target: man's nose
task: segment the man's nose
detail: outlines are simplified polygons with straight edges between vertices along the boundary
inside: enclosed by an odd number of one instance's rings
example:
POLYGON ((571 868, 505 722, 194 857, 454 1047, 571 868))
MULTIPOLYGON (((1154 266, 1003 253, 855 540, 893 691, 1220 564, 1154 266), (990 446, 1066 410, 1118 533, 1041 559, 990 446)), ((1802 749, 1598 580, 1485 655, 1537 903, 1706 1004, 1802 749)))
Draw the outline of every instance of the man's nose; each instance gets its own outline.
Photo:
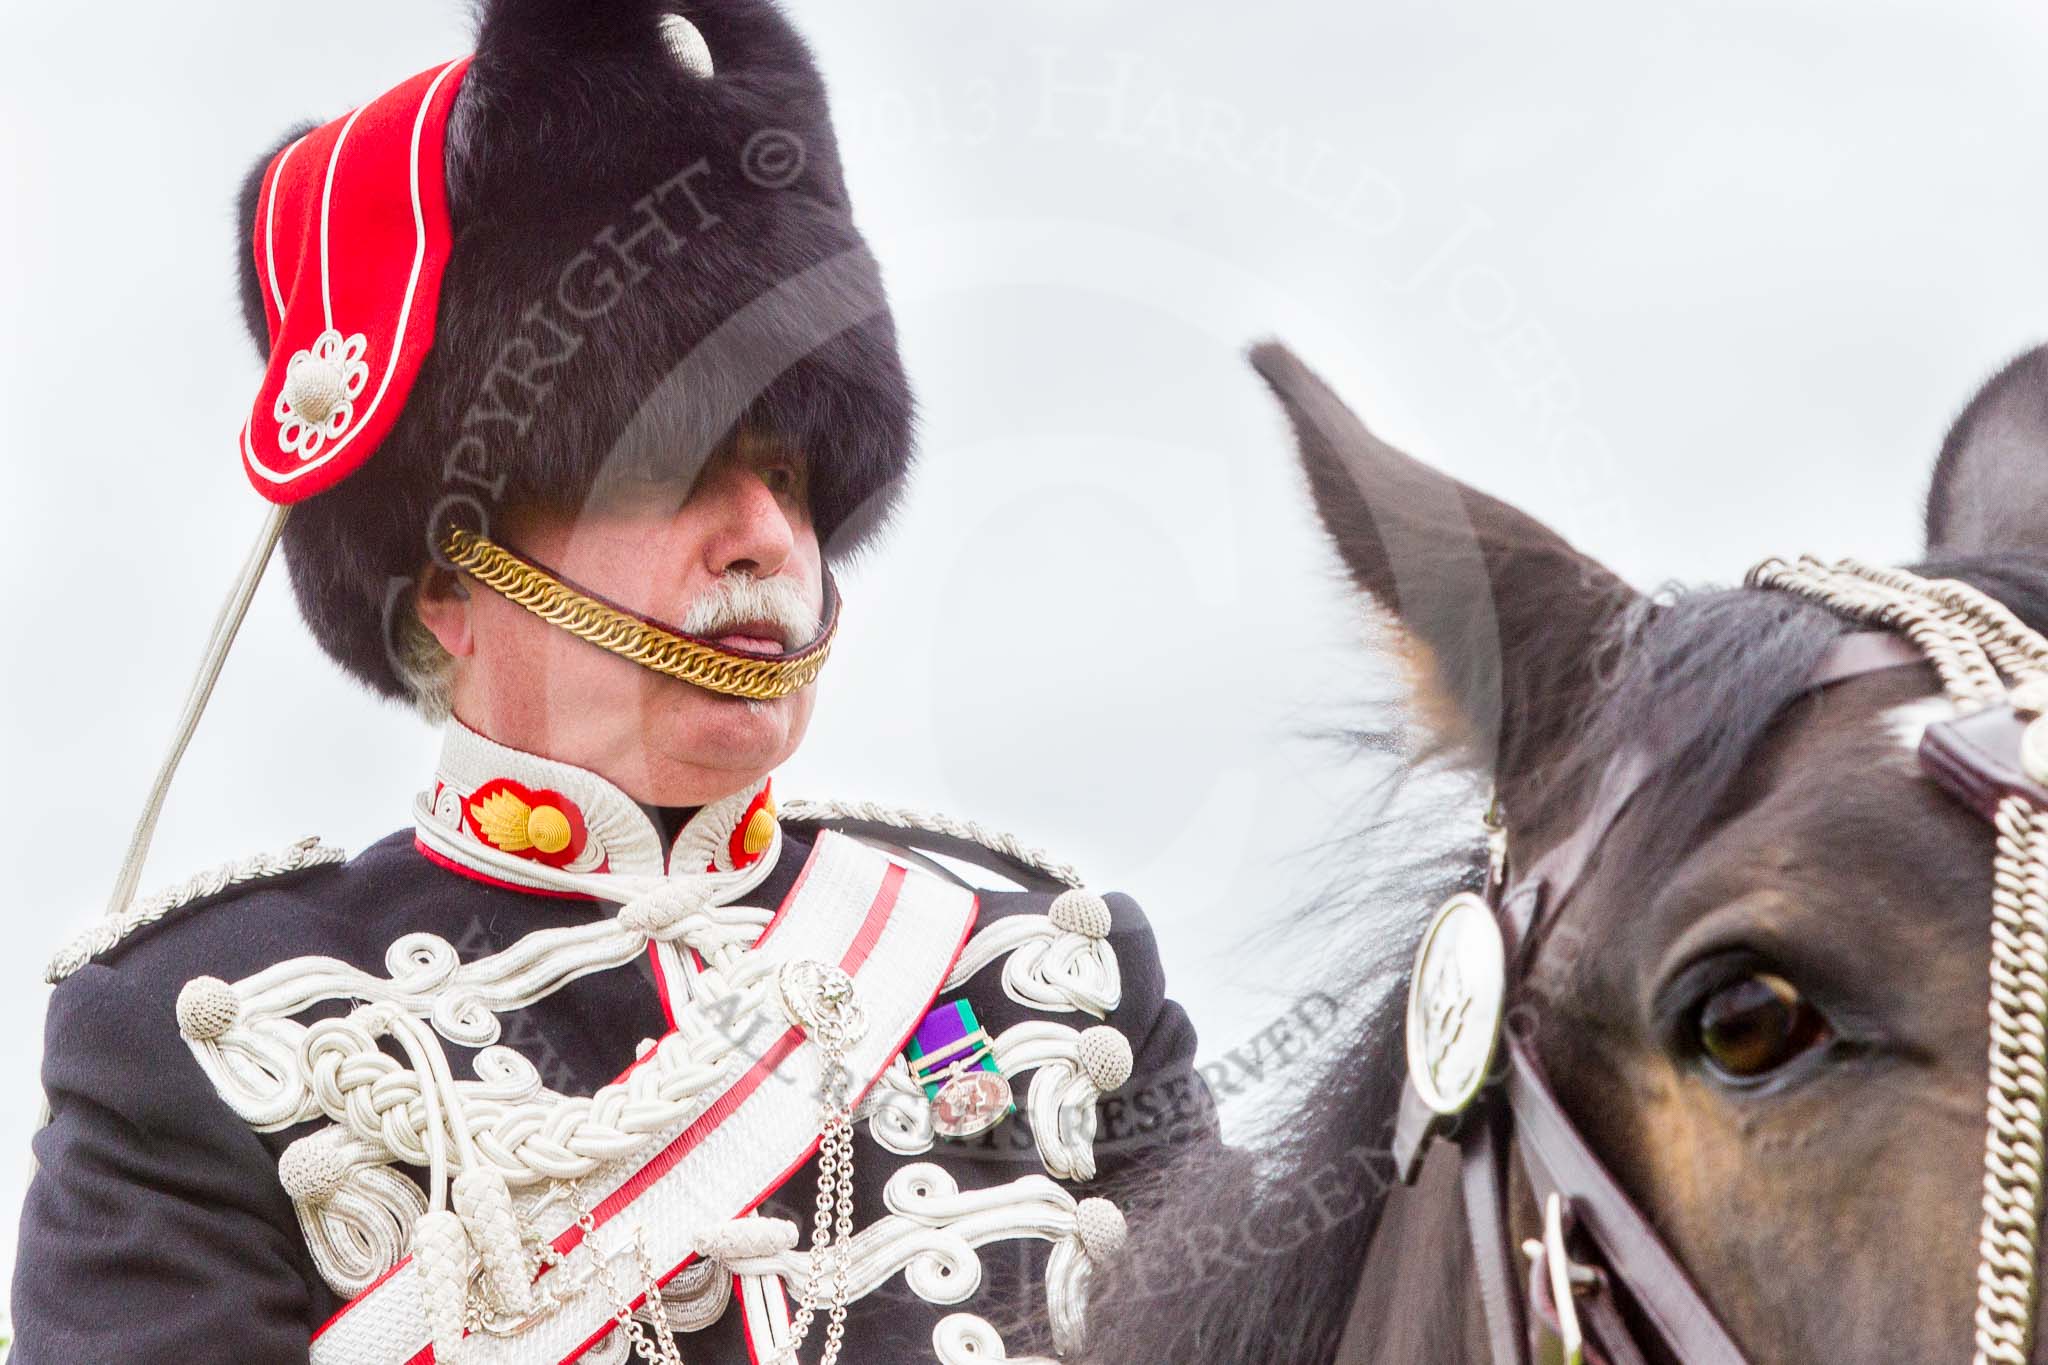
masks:
POLYGON ((736 571, 763 578, 782 572, 795 546, 795 534, 787 510, 775 493, 753 470, 727 469, 712 490, 715 512, 715 525, 706 549, 706 566, 715 576, 736 571))

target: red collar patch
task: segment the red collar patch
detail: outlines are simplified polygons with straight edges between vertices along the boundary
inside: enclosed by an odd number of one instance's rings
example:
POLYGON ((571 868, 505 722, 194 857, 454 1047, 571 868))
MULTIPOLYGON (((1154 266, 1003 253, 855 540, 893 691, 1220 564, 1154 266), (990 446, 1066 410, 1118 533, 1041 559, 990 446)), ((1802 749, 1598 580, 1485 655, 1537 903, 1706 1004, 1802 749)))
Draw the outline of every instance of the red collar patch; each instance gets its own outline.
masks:
POLYGON ((498 850, 555 867, 563 867, 581 855, 589 838, 583 813, 573 801, 555 790, 529 788, 511 779, 497 778, 484 783, 462 803, 463 823, 478 839, 498 850))
POLYGON ((728 852, 734 869, 747 867, 759 859, 771 845, 775 834, 776 807, 772 797, 772 781, 764 784, 734 828, 728 842, 728 852))

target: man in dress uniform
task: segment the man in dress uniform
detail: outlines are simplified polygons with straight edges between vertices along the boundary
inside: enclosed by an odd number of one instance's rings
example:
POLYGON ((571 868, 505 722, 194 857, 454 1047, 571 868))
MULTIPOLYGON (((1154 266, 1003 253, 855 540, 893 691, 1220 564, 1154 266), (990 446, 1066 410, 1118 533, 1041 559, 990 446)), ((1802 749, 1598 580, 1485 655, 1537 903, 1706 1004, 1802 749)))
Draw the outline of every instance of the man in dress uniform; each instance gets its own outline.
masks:
POLYGON ((445 743, 404 828, 351 859, 312 841, 221 869, 149 899, 130 894, 170 765, 145 815, 107 923, 52 963, 38 1170, 24 1213, 13 1297, 17 1365, 113 1360, 277 1363, 1022 1360, 1076 1351, 1090 1271, 1124 1241, 1116 1186, 1207 1126, 1186 1017, 1165 998, 1152 934, 1129 900, 1087 892, 1066 868, 972 824, 870 807, 775 802, 770 773, 800 742, 841 611, 829 567, 880 524, 909 465, 911 407, 877 270, 852 222, 818 73, 770 0, 488 0, 474 55, 430 69, 334 122, 295 131, 255 165, 241 201, 243 303, 267 368, 238 449, 270 514, 216 633, 171 760, 184 745, 272 546, 282 542, 301 611, 325 650, 354 677, 445 722, 445 743))

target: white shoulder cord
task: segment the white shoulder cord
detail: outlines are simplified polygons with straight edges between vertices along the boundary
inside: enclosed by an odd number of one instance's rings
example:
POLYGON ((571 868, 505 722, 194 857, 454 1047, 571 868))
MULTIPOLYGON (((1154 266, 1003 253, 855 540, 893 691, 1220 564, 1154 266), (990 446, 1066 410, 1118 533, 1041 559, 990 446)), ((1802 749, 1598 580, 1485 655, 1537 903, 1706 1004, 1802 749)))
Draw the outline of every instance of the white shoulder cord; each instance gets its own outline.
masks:
POLYGON ((823 823, 835 820, 871 824, 937 834, 984 847, 1070 887, 1084 886, 1084 880, 1073 866, 1055 859, 1046 851, 1026 846, 1011 834, 987 829, 975 822, 939 814, 858 801, 798 800, 780 803, 781 818, 798 823, 823 823))
POLYGON ((438 1359, 457 1361, 468 1316, 469 1257, 472 1250, 479 1256, 497 1301, 515 1314, 531 1311, 531 1276, 508 1186, 502 1175, 486 1166, 462 1111, 462 1098, 442 1047, 427 1027, 406 1012, 387 1007, 376 1012, 374 1027, 392 1035, 420 1077, 429 1172, 428 1210, 415 1225, 414 1240, 428 1320, 438 1359), (459 1171, 450 1188, 448 1139, 453 1137, 459 1171))
POLYGON ((217 615, 204 653, 190 688, 169 749, 161 763, 133 832, 106 911, 109 916, 121 915, 134 899, 150 845, 175 772, 197 727, 291 509, 286 505, 270 506, 256 540, 217 615))
POLYGON ((317 837, 307 837, 278 852, 256 854, 202 870, 182 882, 134 899, 123 912, 97 921, 53 957, 45 969, 44 983, 55 986, 95 957, 114 948, 131 935, 195 901, 216 895, 230 888, 306 870, 336 865, 347 860, 346 850, 322 844, 317 837))

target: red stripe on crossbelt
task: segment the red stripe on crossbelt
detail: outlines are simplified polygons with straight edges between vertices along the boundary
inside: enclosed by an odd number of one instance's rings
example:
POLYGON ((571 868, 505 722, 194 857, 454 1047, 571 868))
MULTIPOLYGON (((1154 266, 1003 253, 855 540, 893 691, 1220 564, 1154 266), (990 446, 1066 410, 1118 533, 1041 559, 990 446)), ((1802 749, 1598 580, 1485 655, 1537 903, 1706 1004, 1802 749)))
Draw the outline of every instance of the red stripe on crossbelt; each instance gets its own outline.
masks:
MULTIPOLYGON (((786 1031, 742 1078, 650 1162, 593 1209, 593 1225, 602 1225, 669 1171, 722 1125, 805 1039, 801 1030, 793 1027, 786 1031)), ((861 926, 839 964, 850 975, 856 973, 872 951, 894 909, 906 874, 904 867, 891 863, 861 926)), ((580 1225, 566 1230, 553 1245, 564 1256, 584 1239, 584 1229, 580 1225)))
MULTIPOLYGON (((793 1027, 780 1036, 735 1085, 717 1100, 656 1156, 592 1210, 592 1227, 608 1222, 675 1167, 733 1115, 805 1039, 801 1030, 793 1027)), ((838 965, 850 975, 856 974, 873 951, 894 910, 907 875, 906 868, 891 861, 860 926, 838 965)), ((586 1237, 583 1226, 572 1226, 552 1242, 557 1254, 567 1255, 586 1237)), ((803 1155, 761 1198, 784 1182, 808 1161, 818 1145, 814 1139, 803 1155)), ((435 1356, 431 1345, 408 1360, 405 1365, 433 1365, 435 1356)), ((360 1295, 325 1324, 322 1332, 364 1296, 360 1295)), ((663 1278, 670 1278, 696 1258, 691 1255, 663 1278)), ((783 905, 785 910, 795 898, 794 889, 783 905)))
POLYGON ((841 968, 850 975, 855 974, 873 950, 893 910, 906 875, 906 869, 892 861, 864 922, 840 964, 841 968))

